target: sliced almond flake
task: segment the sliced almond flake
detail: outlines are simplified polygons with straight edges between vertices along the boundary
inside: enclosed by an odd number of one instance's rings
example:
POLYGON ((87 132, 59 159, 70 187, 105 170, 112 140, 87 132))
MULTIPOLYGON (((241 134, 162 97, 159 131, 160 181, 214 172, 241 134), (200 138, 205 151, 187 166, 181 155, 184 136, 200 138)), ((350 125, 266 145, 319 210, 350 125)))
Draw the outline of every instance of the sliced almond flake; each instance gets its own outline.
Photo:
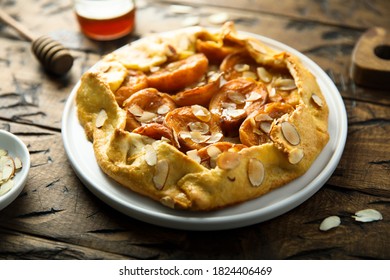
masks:
POLYGON ((250 78, 256 80, 257 80, 258 77, 257 77, 256 73, 255 73, 251 71, 246 71, 242 72, 242 77, 246 78, 250 78))
POLYGON ((191 133, 188 131, 180 131, 179 133, 179 137, 183 139, 186 139, 191 138, 191 133))
POLYGON ((171 141, 171 140, 163 136, 162 136, 160 140, 164 142, 170 143, 171 141))
POLYGON ((170 107, 166 104, 164 104, 160 106, 157 110, 157 114, 164 115, 170 111, 170 107))
POLYGON ((4 156, 0 157, 0 169, 1 175, 0 180, 2 181, 6 181, 10 179, 15 173, 15 166, 13 158, 9 156, 4 156))
POLYGON ((209 132, 209 125, 203 122, 190 122, 189 124, 188 122, 188 126, 191 132, 192 131, 198 131, 202 134, 205 134, 209 132))
POLYGON ((14 159, 15 169, 17 170, 21 169, 23 165, 22 162, 19 157, 15 157, 14 159))
POLYGON ((218 73, 214 71, 211 71, 207 73, 208 81, 209 82, 211 83, 217 81, 222 75, 222 73, 218 73))
POLYGON ((98 114, 95 121, 95 125, 97 128, 101 128, 104 124, 108 118, 106 111, 103 108, 98 114))
POLYGON ((275 81, 274 86, 281 90, 287 91, 295 89, 296 87, 295 81, 292 79, 279 79, 275 81))
POLYGON ((227 151, 220 154, 217 159, 217 166, 221 169, 226 170, 230 170, 235 168, 239 165, 241 160, 241 156, 240 154, 236 152, 227 151))
POLYGON ((271 98, 276 96, 276 89, 275 88, 271 88, 269 91, 269 97, 271 97, 271 98))
POLYGON ((259 160, 254 158, 250 158, 252 159, 249 159, 247 172, 248 178, 253 187, 257 187, 261 185, 263 181, 265 176, 265 172, 263 163, 259 160))
POLYGON ((188 16, 182 20, 181 25, 185 27, 193 26, 198 25, 199 25, 200 21, 200 17, 198 16, 188 16))
POLYGON ((144 111, 139 105, 135 104, 131 105, 128 109, 128 111, 136 117, 141 117, 144 111))
POLYGON ((209 146, 206 150, 206 151, 209 157, 214 159, 217 158, 218 155, 222 153, 222 151, 217 147, 213 145, 209 146))
POLYGON ((213 108, 209 111, 213 114, 219 114, 220 112, 218 108, 213 108))
POLYGON ((160 67, 158 66, 154 66, 152 67, 148 70, 152 73, 154 73, 160 70, 160 67))
POLYGON ((197 117, 200 120, 206 122, 210 121, 211 117, 211 112, 204 107, 199 105, 192 105, 191 108, 192 112, 196 118, 197 117))
POLYGON ((8 180, 2 184, 1 183, 0 190, 0 196, 4 195, 5 194, 11 190, 14 186, 14 182, 11 178, 10 180, 8 180))
POLYGON ((196 87, 200 87, 206 85, 206 82, 204 81, 202 81, 198 83, 197 82, 196 87))
POLYGON ((321 107, 323 106, 323 102, 321 98, 317 95, 313 93, 311 97, 313 101, 317 106, 321 107))
POLYGON ((2 169, 2 175, 1 180, 6 181, 12 178, 15 173, 15 170, 14 165, 5 165, 2 169))
POLYGON ((181 146, 179 141, 178 136, 175 130, 172 130, 173 138, 177 147, 180 148, 181 146))
POLYGON ((157 161, 157 154, 155 150, 151 144, 145 146, 145 151, 144 158, 146 162, 149 166, 153 166, 156 165, 157 161))
POLYGON ((190 49, 191 48, 192 40, 188 34, 186 34, 182 33, 181 36, 176 36, 175 39, 175 44, 179 51, 180 52, 184 52, 190 49))
POLYGON ((300 137, 295 127, 290 123, 286 121, 281 123, 281 127, 282 133, 284 137, 291 145, 295 146, 299 144, 300 142, 300 137))
POLYGON ((244 96, 240 93, 236 91, 229 91, 227 94, 228 98, 232 101, 237 104, 243 104, 247 101, 246 100, 245 96, 244 96))
POLYGON ((257 41, 253 40, 251 40, 248 42, 250 47, 251 47, 256 51, 262 54, 267 54, 267 52, 268 52, 266 48, 257 41))
POLYGON ((201 158, 199 157, 198 152, 195 148, 194 150, 190 150, 186 152, 187 156, 189 157, 198 163, 202 162, 201 161, 201 158))
MULTIPOLYGON (((255 126, 252 130, 253 133, 257 135, 262 136, 264 135, 264 132, 256 127, 255 126)), ((261 144, 260 142, 259 144, 261 144)))
POLYGON ((257 75, 259 76, 260 80, 261 80, 266 83, 267 83, 271 82, 272 78, 272 75, 263 67, 257 67, 257 75))
POLYGON ((217 133, 212 133, 211 137, 205 142, 208 144, 212 144, 217 142, 221 140, 223 136, 223 134, 219 132, 215 132, 217 133))
POLYGON ((330 216, 326 218, 321 222, 319 229, 322 231, 327 231, 333 228, 337 227, 341 224, 341 220, 340 217, 336 216, 330 216))
POLYGON ((354 216, 352 216, 356 221, 363 222, 371 222, 376 221, 384 219, 383 218, 382 214, 378 211, 374 209, 365 209, 357 212, 356 212, 354 216))
POLYGON ((291 164, 296 164, 300 162, 303 158, 304 157, 304 153, 302 149, 296 148, 292 150, 291 150, 288 155, 288 159, 291 164))
POLYGON ((263 96, 261 94, 256 91, 253 91, 249 93, 247 98, 246 99, 247 103, 248 101, 251 102, 256 101, 262 98, 263 96))
POLYGON ((168 207, 174 209, 175 202, 174 201, 171 197, 167 196, 165 196, 160 199, 160 203, 163 204, 163 205, 168 207))
POLYGON ((228 13, 220 12, 222 13, 217 13, 213 14, 208 17, 208 20, 211 24, 220 25, 224 23, 229 20, 229 16, 230 17, 228 13))
POLYGON ((222 108, 227 109, 236 109, 237 105, 235 103, 223 102, 222 101, 221 106, 222 108))
POLYGON ((153 182, 156 189, 161 190, 162 190, 166 182, 168 176, 169 170, 169 164, 168 160, 164 159, 162 159, 157 162, 155 166, 155 170, 153 178, 153 182))
POLYGON ((0 170, 6 165, 12 164, 10 163, 13 161, 12 157, 11 157, 7 155, 3 156, 1 156, 0 159, 0 170))
POLYGON ((139 122, 144 123, 152 121, 153 119, 157 117, 157 114, 151 112, 145 111, 144 111, 141 116, 136 118, 139 122))
POLYGON ((246 64, 242 64, 238 63, 240 64, 235 64, 233 68, 234 68, 234 70, 238 72, 242 72, 250 70, 250 65, 246 64))
POLYGON ((191 131, 190 133, 192 141, 198 144, 203 143, 204 143, 209 140, 211 136, 209 135, 205 135, 198 131, 191 131))
POLYGON ((223 110, 223 115, 235 118, 240 117, 246 114, 246 111, 243 109, 225 109, 227 110, 223 110))
POLYGON ((262 131, 267 134, 269 134, 271 130, 272 126, 272 122, 266 121, 262 121, 259 126, 262 131))
POLYGON ((1 156, 5 156, 9 153, 5 150, 0 148, 0 158, 1 156))
POLYGON ((193 12, 193 7, 184 5, 170 5, 168 9, 169 12, 177 14, 191 14, 189 13, 193 12))
POLYGON ((273 121, 273 117, 272 119, 268 114, 259 114, 254 117, 255 121, 261 122, 262 121, 273 121))

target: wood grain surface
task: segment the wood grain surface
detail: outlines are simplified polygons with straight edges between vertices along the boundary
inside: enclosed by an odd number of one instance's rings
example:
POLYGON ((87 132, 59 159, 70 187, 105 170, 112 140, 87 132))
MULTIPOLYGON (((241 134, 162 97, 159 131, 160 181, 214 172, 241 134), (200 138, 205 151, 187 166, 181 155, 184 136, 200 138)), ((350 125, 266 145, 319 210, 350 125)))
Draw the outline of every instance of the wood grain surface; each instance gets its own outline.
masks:
POLYGON ((1 8, 36 33, 50 35, 70 49, 75 58, 74 66, 68 75, 60 78, 51 76, 44 72, 30 51, 30 43, 23 39, 13 30, 0 22, 0 128, 12 132, 25 142, 31 154, 31 169, 25 189, 12 204, 0 212, 0 259, 390 259, 390 92, 358 87, 349 76, 351 54, 355 44, 366 29, 375 26, 390 28, 390 0, 367 1, 318 0, 244 1, 219 0, 215 1, 138 1, 136 29, 130 36, 111 42, 98 42, 87 39, 80 33, 72 9, 71 0, 53 1, 46 0, 28 1, 0 1, 1 8), (72 89, 82 74, 102 56, 123 45, 150 33, 170 30, 182 27, 186 17, 197 15, 204 26, 218 27, 209 22, 208 17, 219 12, 227 13, 238 29, 266 36, 291 46, 309 57, 322 67, 340 90, 348 115, 348 138, 342 158, 333 175, 322 189, 301 205, 281 216, 259 224, 238 229, 213 232, 184 231, 155 226, 130 218, 109 207, 87 190, 74 173, 66 156, 61 137, 61 122, 64 105, 72 89), (383 213, 383 220, 371 223, 358 223, 351 217, 357 210, 373 208, 383 213), (329 215, 339 215, 342 221, 341 226, 328 232, 321 232, 318 225, 329 215), (172 13, 171 4, 192 5, 192 15, 172 13))

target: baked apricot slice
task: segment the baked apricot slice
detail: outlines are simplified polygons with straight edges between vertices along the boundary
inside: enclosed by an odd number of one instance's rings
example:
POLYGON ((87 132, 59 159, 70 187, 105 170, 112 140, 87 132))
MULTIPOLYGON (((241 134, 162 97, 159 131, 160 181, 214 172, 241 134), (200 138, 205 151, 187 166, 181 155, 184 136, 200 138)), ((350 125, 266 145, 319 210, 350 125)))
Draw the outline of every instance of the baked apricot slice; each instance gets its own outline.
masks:
POLYGON ((257 71, 258 66, 255 60, 250 56, 248 52, 244 51, 233 53, 227 56, 222 62, 220 66, 220 70, 224 73, 225 80, 230 80, 241 77, 247 77, 252 78, 256 80, 258 78, 257 71))
POLYGON ((245 44, 241 38, 237 38, 237 34, 233 26, 229 23, 225 23, 220 34, 212 34, 207 32, 203 32, 199 33, 195 46, 197 52, 204 53, 209 60, 210 63, 220 65, 224 58, 229 55, 236 52, 241 51, 245 49, 245 44))
POLYGON ((272 128, 273 122, 278 119, 285 114, 291 113, 294 109, 294 107, 286 103, 272 102, 274 103, 268 103, 259 110, 252 112, 242 124, 239 129, 239 136, 241 143, 248 146, 259 145, 265 143, 270 142, 269 134, 272 128))
POLYGON ((258 109, 266 102, 268 93, 266 88, 262 83, 258 83, 252 79, 238 78, 227 82, 227 83, 222 86, 219 92, 211 99, 209 107, 210 111, 217 120, 225 136, 232 137, 238 136, 238 130, 241 124, 250 113, 258 109))
POLYGON ((133 130, 132 132, 147 136, 156 140, 160 140, 164 139, 171 144, 177 147, 177 144, 174 138, 173 133, 171 129, 162 124, 156 123, 149 123, 138 127, 133 130))
POLYGON ((179 91, 201 80, 207 70, 208 66, 208 61, 205 55, 200 53, 201 54, 195 54, 184 59, 177 61, 172 62, 167 64, 156 71, 147 76, 147 81, 149 86, 157 89, 162 92, 174 93, 179 91))
POLYGON ((214 72, 208 72, 205 76, 201 81, 192 87, 184 90, 172 96, 173 99, 178 106, 189 106, 197 104, 203 106, 208 107, 209 103, 211 99, 219 90, 220 86, 221 74, 214 72))
POLYGON ((185 151, 196 149, 196 150, 221 140, 223 136, 219 127, 212 117, 211 113, 204 107, 199 105, 195 105, 191 106, 187 106, 178 108, 168 113, 165 117, 164 123, 166 126, 171 128, 180 145, 180 150, 185 151))
POLYGON ((126 126, 126 130, 131 131, 140 126, 144 124, 151 123, 163 123, 164 118, 167 113, 172 110, 176 108, 176 105, 172 99, 171 96, 165 93, 162 93, 153 88, 146 88, 135 93, 123 102, 123 107, 125 108, 127 115, 126 126))
POLYGON ((210 63, 219 65, 227 56, 238 51, 242 50, 242 46, 224 46, 222 42, 221 43, 209 40, 210 41, 205 41, 198 39, 196 42, 196 50, 201 53, 204 53, 210 63))
POLYGON ((120 87, 114 92, 115 96, 115 98, 119 106, 122 106, 124 101, 128 98, 134 93, 142 89, 144 89, 148 87, 146 75, 143 72, 139 71, 132 70, 128 70, 128 74, 125 79, 122 83, 120 87))

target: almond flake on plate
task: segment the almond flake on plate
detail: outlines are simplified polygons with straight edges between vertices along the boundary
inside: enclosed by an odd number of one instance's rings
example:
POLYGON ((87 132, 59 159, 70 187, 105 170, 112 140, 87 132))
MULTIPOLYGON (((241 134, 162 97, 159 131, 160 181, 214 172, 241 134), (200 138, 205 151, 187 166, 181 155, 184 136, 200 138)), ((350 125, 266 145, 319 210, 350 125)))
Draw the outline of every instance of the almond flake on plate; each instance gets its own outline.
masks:
POLYGON ((144 157, 146 162, 149 166, 153 166, 156 165, 157 161, 157 154, 155 150, 152 145, 146 145, 145 148, 145 153, 144 157))
POLYGON ((261 185, 263 181, 265 176, 265 172, 263 163, 259 160, 255 158, 251 158, 248 163, 248 167, 247 172, 248 178, 252 186, 257 187, 261 185))
POLYGON ((211 117, 211 114, 208 109, 205 108, 199 105, 192 105, 191 108, 192 112, 196 118, 197 117, 200 120, 206 122, 210 121, 211 117))
POLYGON ((160 160, 159 160, 155 166, 155 170, 153 178, 154 186, 155 184, 156 189, 161 190, 162 190, 166 182, 168 175, 169 169, 169 165, 168 160, 164 159, 160 160))
POLYGON ((103 108, 98 114, 96 118, 95 125, 97 128, 101 128, 104 124, 108 117, 106 112, 103 108))
POLYGON ((187 156, 189 157, 198 163, 202 162, 201 161, 201 158, 199 157, 198 152, 195 148, 194 150, 190 150, 186 152, 187 156))

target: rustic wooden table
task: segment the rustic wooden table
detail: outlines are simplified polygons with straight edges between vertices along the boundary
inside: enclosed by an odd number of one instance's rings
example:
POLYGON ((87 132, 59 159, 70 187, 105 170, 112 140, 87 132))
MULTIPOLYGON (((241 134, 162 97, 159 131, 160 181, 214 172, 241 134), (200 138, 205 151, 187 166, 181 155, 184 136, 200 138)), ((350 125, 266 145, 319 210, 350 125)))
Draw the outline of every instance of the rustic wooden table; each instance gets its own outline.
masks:
POLYGON ((46 74, 30 52, 30 43, 21 38, 14 30, 0 23, 0 128, 12 132, 25 142, 31 154, 31 168, 24 191, 13 203, 0 212, 0 259, 390 259, 390 90, 372 90, 355 85, 348 74, 354 45, 367 28, 374 26, 390 27, 390 0, 365 1, 248 0, 184 1, 138 1, 136 29, 132 35, 116 41, 101 43, 88 40, 79 32, 70 0, 2 1, 1 8, 38 34, 48 34, 70 48, 75 60, 73 68, 67 76, 58 78, 46 74), (243 228, 214 232, 204 232, 177 230, 151 225, 126 216, 108 206, 92 194, 77 178, 68 161, 61 138, 61 119, 64 106, 69 94, 81 75, 103 55, 150 32, 160 32, 181 27, 189 15, 173 13, 169 7, 174 3, 194 6, 193 12, 200 17, 200 25, 213 26, 208 20, 209 15, 225 11, 236 24, 237 29, 263 35, 290 45, 309 57, 322 67, 334 82, 341 93, 348 115, 348 137, 342 158, 334 173, 324 187, 308 200, 288 213, 268 221, 243 228), (359 223, 350 218, 355 211, 372 207, 383 213, 383 220, 371 223, 359 223), (339 215, 343 221, 340 227, 327 232, 320 232, 319 223, 329 215, 339 215))

